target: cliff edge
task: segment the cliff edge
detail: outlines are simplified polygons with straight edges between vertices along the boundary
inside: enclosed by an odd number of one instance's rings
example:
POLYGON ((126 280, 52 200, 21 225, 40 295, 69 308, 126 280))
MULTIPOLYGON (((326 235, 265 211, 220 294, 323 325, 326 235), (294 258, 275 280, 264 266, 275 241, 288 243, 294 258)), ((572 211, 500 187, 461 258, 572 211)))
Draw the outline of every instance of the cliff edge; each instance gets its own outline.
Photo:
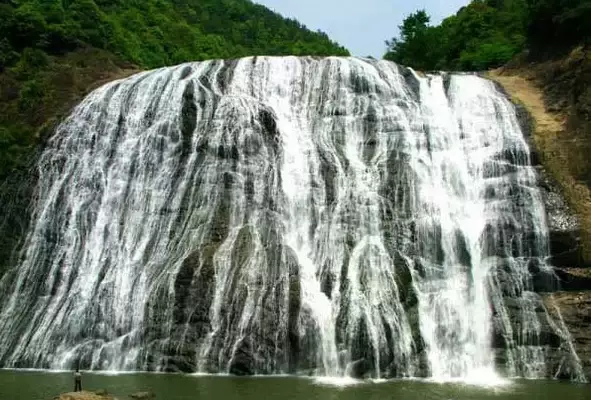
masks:
POLYGON ((591 52, 588 48, 578 47, 565 57, 534 63, 527 63, 517 60, 504 67, 489 71, 487 76, 501 85, 519 108, 525 110, 529 116, 529 139, 532 150, 532 162, 540 169, 540 185, 544 194, 548 217, 552 258, 550 262, 554 265, 559 284, 556 292, 544 294, 548 311, 564 323, 571 333, 573 344, 579 356, 586 376, 591 376, 591 162, 591 52))

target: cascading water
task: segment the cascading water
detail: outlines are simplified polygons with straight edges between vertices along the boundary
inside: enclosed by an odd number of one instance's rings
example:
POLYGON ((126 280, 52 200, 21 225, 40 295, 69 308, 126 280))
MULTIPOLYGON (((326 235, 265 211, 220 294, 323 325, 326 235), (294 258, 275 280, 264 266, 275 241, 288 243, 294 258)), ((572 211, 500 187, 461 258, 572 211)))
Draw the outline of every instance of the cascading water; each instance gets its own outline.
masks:
POLYGON ((0 366, 65 369, 79 362, 83 368, 114 370, 151 370, 247 373, 302 373, 333 376, 468 378, 475 374, 488 379, 502 368, 505 375, 539 377, 555 373, 547 370, 551 334, 567 349, 568 336, 554 325, 533 289, 530 266, 544 270, 548 252, 545 214, 526 146, 513 107, 491 82, 473 75, 418 75, 393 63, 351 58, 261 58, 195 63, 147 72, 105 85, 88 96, 59 127, 38 161, 40 178, 32 223, 18 264, 0 283, 0 366))

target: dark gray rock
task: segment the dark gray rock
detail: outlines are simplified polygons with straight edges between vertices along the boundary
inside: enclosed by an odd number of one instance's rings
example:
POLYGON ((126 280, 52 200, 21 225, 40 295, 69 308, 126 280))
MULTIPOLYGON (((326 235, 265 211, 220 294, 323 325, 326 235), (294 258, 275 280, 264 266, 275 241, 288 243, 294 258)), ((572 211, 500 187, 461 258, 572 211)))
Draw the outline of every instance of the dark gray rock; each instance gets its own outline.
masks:
MULTIPOLYGON (((537 170, 539 186, 545 207, 549 232, 550 250, 551 256, 548 261, 551 265, 560 266, 578 266, 583 262, 582 253, 580 227, 577 215, 567 204, 557 184, 544 169, 533 138, 533 129, 534 123, 532 117, 524 106, 518 103, 514 103, 517 116, 526 141, 530 150, 530 162, 537 170)), ((501 85, 496 83, 498 90, 510 97, 501 85)))
POLYGON ((152 400, 156 397, 154 393, 150 392, 136 392, 138 393, 130 394, 129 397, 135 400, 152 400))
POLYGON ((364 358, 362 358, 351 363, 349 368, 349 372, 351 376, 358 379, 362 379, 367 377, 368 373, 371 373, 372 365, 369 361, 364 358))
POLYGON ((551 258, 548 260, 550 264, 557 266, 577 266, 582 264, 581 248, 580 229, 578 218, 566 203, 558 187, 552 180, 542 167, 538 167, 539 185, 546 210, 549 233, 551 258))
POLYGON ((557 277, 559 281, 560 290, 567 291, 578 291, 591 290, 591 273, 588 269, 582 270, 583 269, 561 268, 557 268, 555 271, 557 277), (582 272, 584 271, 589 271, 586 273, 582 272))
MULTIPOLYGON (((544 295, 543 299, 551 316, 558 321, 563 321, 565 327, 568 329, 572 345, 580 361, 582 372, 588 379, 591 379, 591 291, 572 291, 570 292, 561 292, 544 295)), ((563 367, 562 371, 571 371, 563 367)))
POLYGON ((255 374, 254 365, 255 361, 253 357, 254 351, 249 347, 245 340, 235 354, 229 369, 229 373, 234 375, 241 376, 247 376, 255 374))
POLYGON ((35 198, 36 186, 38 177, 36 169, 33 166, 36 161, 37 155, 32 153, 29 165, 4 177, 0 176, 0 279, 7 269, 16 265, 18 255, 18 251, 22 245, 29 226, 32 208, 32 202, 35 198))

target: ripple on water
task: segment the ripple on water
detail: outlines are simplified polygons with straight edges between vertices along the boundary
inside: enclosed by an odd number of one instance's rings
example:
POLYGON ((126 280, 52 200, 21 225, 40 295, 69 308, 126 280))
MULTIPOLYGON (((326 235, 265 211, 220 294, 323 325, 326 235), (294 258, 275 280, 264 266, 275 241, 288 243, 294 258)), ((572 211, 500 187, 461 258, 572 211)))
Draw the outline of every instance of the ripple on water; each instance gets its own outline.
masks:
POLYGON ((444 384, 446 383, 459 384, 489 388, 497 388, 510 386, 513 382, 511 380, 500 376, 494 370, 486 369, 475 369, 475 370, 463 377, 451 377, 447 376, 428 378, 425 380, 428 382, 444 384))
POLYGON ((357 379, 350 377, 339 377, 323 376, 313 378, 313 383, 317 385, 335 387, 348 387, 363 384, 369 382, 363 380, 357 379))

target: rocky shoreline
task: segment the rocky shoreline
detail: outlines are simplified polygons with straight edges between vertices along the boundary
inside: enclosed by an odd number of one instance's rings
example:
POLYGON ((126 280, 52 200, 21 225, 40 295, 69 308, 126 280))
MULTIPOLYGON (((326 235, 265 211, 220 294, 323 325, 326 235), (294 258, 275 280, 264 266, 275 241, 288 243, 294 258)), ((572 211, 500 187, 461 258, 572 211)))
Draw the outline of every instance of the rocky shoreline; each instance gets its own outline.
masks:
POLYGON ((54 400, 118 400, 111 395, 101 392, 79 391, 81 392, 76 392, 66 393, 54 398, 54 400))
MULTIPOLYGON (((58 396, 52 400, 121 400, 109 394, 106 391, 102 390, 94 392, 90 391, 85 391, 65 393, 58 396)), ((150 392, 137 392, 128 396, 129 399, 136 400, 155 400, 155 395, 150 392)))

